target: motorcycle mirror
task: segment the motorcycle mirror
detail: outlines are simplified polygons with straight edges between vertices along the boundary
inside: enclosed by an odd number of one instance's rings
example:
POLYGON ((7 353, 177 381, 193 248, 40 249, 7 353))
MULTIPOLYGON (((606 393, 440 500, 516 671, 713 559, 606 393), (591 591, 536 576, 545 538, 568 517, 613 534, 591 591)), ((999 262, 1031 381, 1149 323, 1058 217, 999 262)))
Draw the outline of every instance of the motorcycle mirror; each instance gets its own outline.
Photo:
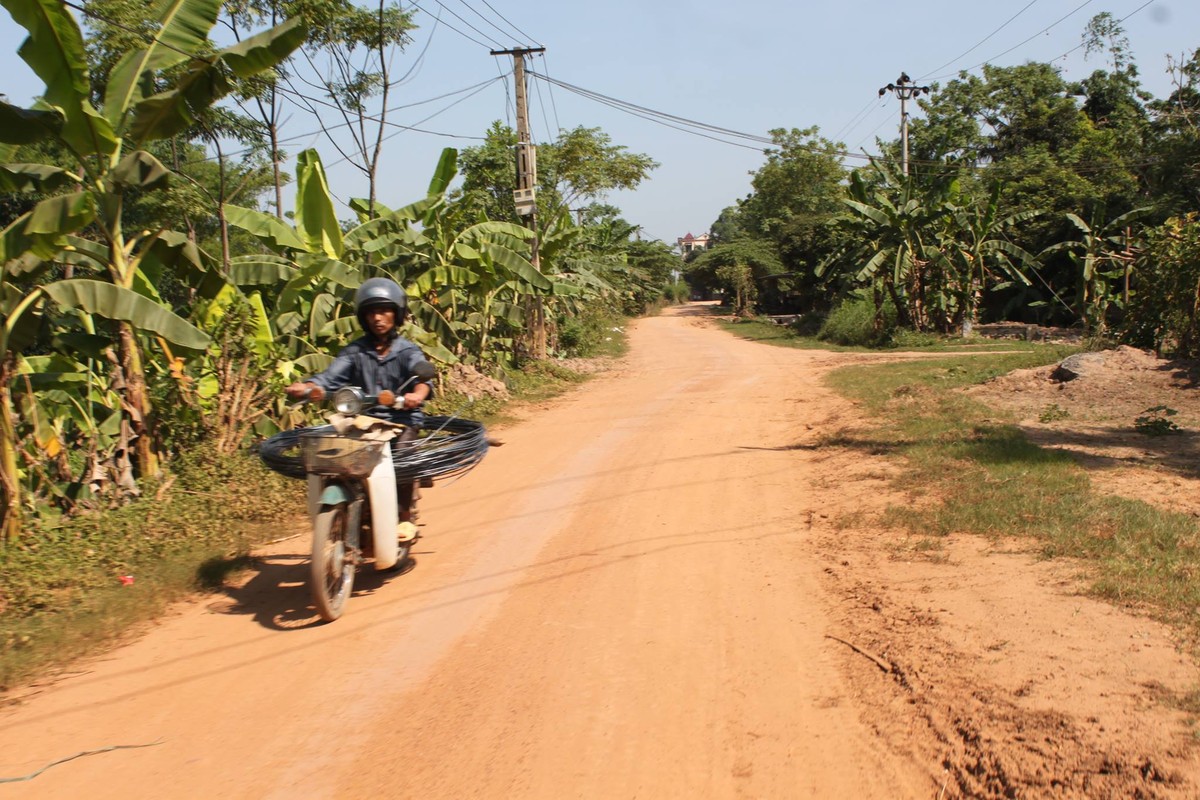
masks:
POLYGON ((423 360, 415 364, 413 368, 413 374, 418 380, 425 381, 429 381, 436 377, 437 373, 436 368, 431 362, 423 360))

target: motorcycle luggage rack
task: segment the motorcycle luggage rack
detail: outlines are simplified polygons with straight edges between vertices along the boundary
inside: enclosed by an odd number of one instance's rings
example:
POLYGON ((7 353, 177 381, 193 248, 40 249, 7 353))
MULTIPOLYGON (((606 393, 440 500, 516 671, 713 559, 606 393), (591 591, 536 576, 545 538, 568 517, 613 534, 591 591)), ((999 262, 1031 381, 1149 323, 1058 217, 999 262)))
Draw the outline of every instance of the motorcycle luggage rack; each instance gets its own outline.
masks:
POLYGON ((379 460, 380 451, 386 442, 377 441, 322 432, 304 433, 300 438, 301 459, 307 472, 311 474, 326 475, 359 479, 364 478, 372 472, 379 460))

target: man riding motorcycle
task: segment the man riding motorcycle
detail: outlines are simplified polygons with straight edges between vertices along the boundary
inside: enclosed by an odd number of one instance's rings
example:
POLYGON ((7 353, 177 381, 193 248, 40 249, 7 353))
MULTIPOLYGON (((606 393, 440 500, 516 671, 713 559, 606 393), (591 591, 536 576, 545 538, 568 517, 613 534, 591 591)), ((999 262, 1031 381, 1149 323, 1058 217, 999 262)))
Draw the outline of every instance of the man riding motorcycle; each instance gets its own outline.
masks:
MULTIPOLYGON (((379 406, 366 410, 365 414, 405 425, 404 433, 392 443, 412 441, 424 422, 423 405, 432 393, 432 383, 416 379, 412 368, 426 358, 415 344, 400 336, 397 329, 403 324, 408 308, 407 295, 395 281, 385 278, 370 278, 361 285, 355 295, 356 316, 366 335, 347 345, 325 371, 287 386, 286 393, 292 399, 305 399, 316 386, 328 393, 348 385, 361 387, 365 393, 375 396, 385 390, 395 392, 403 391, 401 408, 379 406)), ((397 501, 400 523, 398 532, 402 541, 416 537, 416 527, 412 523, 416 482, 406 482, 397 486, 397 501)))

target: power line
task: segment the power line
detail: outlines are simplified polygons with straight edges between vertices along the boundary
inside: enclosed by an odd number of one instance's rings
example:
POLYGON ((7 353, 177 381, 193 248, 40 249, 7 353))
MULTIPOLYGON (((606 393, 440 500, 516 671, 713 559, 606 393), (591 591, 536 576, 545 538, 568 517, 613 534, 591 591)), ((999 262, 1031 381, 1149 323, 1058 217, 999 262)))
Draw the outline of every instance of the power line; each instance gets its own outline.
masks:
POLYGON ((487 7, 515 31, 522 36, 529 42, 541 47, 542 43, 534 39, 506 18, 487 0, 481 0, 487 7))
MULTIPOLYGON (((436 117, 476 95, 494 82, 490 80, 478 86, 475 90, 422 119, 410 126, 401 125, 396 123, 386 122, 388 126, 396 128, 394 132, 384 137, 382 141, 386 141, 403 132, 410 131, 424 133, 435 133, 415 127, 436 117)), ((472 136, 455 136, 457 138, 486 141, 486 137, 472 136)), ((347 160, 347 157, 342 157, 327 166, 333 166, 347 160)))
MULTIPOLYGON (((775 139, 757 134, 747 133, 659 111, 633 103, 615 98, 530 71, 531 76, 548 82, 591 100, 641 118, 694 135, 746 149, 762 151, 761 145, 778 148, 779 144, 775 139), (728 139, 742 139, 760 144, 756 147, 728 139)), ((797 145, 798 149, 856 159, 871 159, 867 155, 815 146, 797 145)))
POLYGON ((511 34, 502 29, 471 5, 464 0, 459 0, 464 6, 499 33, 501 36, 506 37, 510 36, 511 34))
MULTIPOLYGON (((762 152, 763 148, 732 141, 704 133, 700 131, 673 124, 655 116, 637 111, 622 105, 598 97, 594 97, 584 94, 583 96, 594 101, 631 115, 683 132, 729 145, 751 150, 757 152, 762 152)), ((567 88, 570 92, 575 90, 567 88)))
MULTIPOLYGON (((459 14, 439 0, 434 0, 439 7, 453 16, 469 28, 484 38, 492 42, 497 46, 502 46, 498 41, 472 24, 459 14)), ((484 47, 489 46, 455 28, 451 28, 467 38, 484 47)), ((428 15, 430 13, 419 5, 414 0, 413 5, 428 15)), ((443 23, 450 27, 447 23, 443 23)))
POLYGON ((392 84, 394 86, 399 86, 403 85, 411 79, 413 80, 420 75, 420 67, 423 66, 426 55, 438 28, 440 21, 435 19, 434 26, 430 30, 424 44, 409 70, 392 84))
MULTIPOLYGON (((885 117, 881 123, 870 133, 861 140, 858 143, 855 147, 860 149, 867 139, 874 138, 880 129, 889 121, 889 117, 885 117)), ((937 162, 924 162, 927 163, 939 163, 937 162)), ((913 161, 913 163, 922 163, 913 161)))
MULTIPOLYGON (((548 91, 555 120, 556 129, 560 131, 562 130, 562 126, 558 114, 552 83, 547 83, 548 91)), ((549 71, 548 63, 544 51, 541 56, 545 65, 545 69, 548 75, 549 71)))
POLYGON ((647 114, 680 123, 687 126, 766 144, 775 144, 774 140, 758 134, 746 133, 706 123, 659 111, 627 101, 621 100, 531 71, 530 75, 590 99, 600 101, 622 108, 647 114))
POLYGON ((537 94, 539 106, 540 106, 544 122, 547 132, 547 141, 551 142, 555 140, 556 136, 551 130, 545 103, 543 99, 540 87, 541 83, 535 82, 534 87, 537 94))
MULTIPOLYGON (((461 36, 486 49, 490 49, 489 45, 473 37, 441 19, 440 16, 432 14, 416 2, 412 0, 412 5, 420 11, 461 36)), ((439 5, 444 9, 446 8, 439 1, 439 5)), ((490 38, 485 35, 484 38, 490 38)))
POLYGON ((500 79, 504 81, 505 93, 505 117, 506 123, 511 129, 512 123, 513 109, 514 105, 510 89, 507 81, 507 77, 504 72, 498 61, 494 64, 496 64, 500 79))
MULTIPOLYGON (((1124 17, 1120 18, 1117 22, 1124 22, 1130 18, 1154 3, 1157 0, 1147 0, 1142 5, 1135 9, 1124 17)), ((1080 49, 1086 46, 1087 42, 1084 41, 1062 54, 1050 60, 1048 63, 1064 59, 1071 54, 1080 49)))
MULTIPOLYGON (((369 115, 366 119, 377 122, 382 121, 385 126, 400 128, 399 132, 408 131, 441 137, 474 141, 485 141, 487 137, 463 135, 423 129, 412 126, 405 126, 369 115)), ((505 76, 498 76, 467 87, 424 100, 392 107, 383 112, 388 113, 414 107, 473 90, 480 91, 505 76)), ((329 131, 348 126, 354 123, 344 121, 302 133, 280 138, 278 144, 283 145, 318 136, 329 131)), ((297 96, 309 102, 332 107, 331 103, 307 96, 293 89, 278 86, 278 91, 284 94, 297 96)), ((204 158, 192 159, 182 162, 181 166, 217 160, 217 156, 209 156, 204 158)), ((259 148, 250 147, 228 152, 225 156, 235 156, 247 154, 259 148)), ((457 102, 416 123, 418 125, 430 119, 457 104, 457 102)))
MULTIPOLYGON (((983 66, 987 65, 1021 47, 1038 37, 1046 33, 1090 4, 1095 0, 1086 0, 1083 3, 1045 28, 1005 51, 996 55, 965 70, 960 70, 959 72, 968 72, 983 66)), ((949 74, 939 76, 933 80, 950 77, 954 77, 959 73, 958 72, 949 74)))
POLYGON ((836 134, 832 137, 834 141, 839 141, 844 136, 848 136, 861 122, 869 113, 873 105, 878 104, 878 107, 882 107, 883 101, 876 97, 872 97, 860 111, 854 115, 849 122, 842 126, 836 134))
POLYGON ((924 80, 934 73, 937 72, 954 63, 973 52, 992 38, 1019 17, 1040 0, 1031 0, 1027 4, 1005 22, 986 36, 972 47, 954 58, 939 66, 918 78, 918 80, 924 80))

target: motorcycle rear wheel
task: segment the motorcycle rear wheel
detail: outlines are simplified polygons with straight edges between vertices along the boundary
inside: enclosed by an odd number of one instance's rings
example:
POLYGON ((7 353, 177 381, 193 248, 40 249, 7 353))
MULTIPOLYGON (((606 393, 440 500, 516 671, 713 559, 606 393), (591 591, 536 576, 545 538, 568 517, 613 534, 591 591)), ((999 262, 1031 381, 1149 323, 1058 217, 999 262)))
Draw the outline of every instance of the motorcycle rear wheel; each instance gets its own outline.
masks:
POLYGON ((313 600, 319 614, 324 621, 332 622, 342 615, 346 601, 351 594, 357 565, 357 538, 348 530, 350 514, 347 503, 322 508, 314 523, 311 561, 310 584, 313 600))

